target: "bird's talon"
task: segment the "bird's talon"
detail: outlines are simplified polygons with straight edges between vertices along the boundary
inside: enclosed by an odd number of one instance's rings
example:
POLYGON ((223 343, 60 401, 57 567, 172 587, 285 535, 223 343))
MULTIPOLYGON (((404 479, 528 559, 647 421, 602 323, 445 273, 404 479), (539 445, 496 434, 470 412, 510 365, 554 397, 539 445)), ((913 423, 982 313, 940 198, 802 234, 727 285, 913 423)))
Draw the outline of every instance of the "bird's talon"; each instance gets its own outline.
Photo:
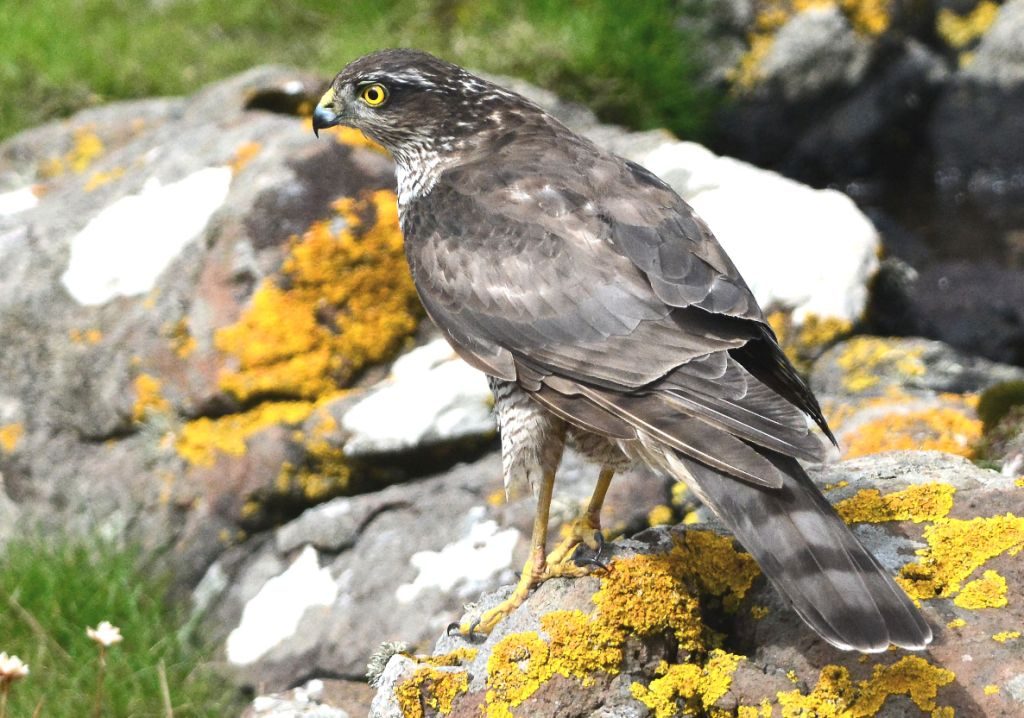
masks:
POLYGON ((461 625, 457 622, 451 622, 446 628, 445 633, 447 637, 452 637, 452 630, 458 631, 461 625))

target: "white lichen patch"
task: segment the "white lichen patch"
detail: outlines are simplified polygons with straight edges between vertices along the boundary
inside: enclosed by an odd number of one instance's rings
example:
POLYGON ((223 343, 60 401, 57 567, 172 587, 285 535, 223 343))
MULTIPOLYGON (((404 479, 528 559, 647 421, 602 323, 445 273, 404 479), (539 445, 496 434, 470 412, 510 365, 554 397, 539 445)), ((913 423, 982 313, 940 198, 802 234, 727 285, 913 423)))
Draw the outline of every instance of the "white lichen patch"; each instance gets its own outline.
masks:
POLYGON ((866 305, 868 282, 877 270, 880 239, 872 224, 847 195, 831 190, 817 190, 780 175, 731 158, 719 156, 692 142, 667 142, 638 159, 644 165, 666 181, 689 202, 710 227, 741 272, 762 307, 777 306, 794 309, 794 319, 799 323, 807 314, 853 321, 860 317, 866 305))
POLYGON ((15 214, 35 207, 38 203, 39 199, 31 185, 14 190, 0 193, 0 216, 5 216, 15 214))
POLYGON ((514 549, 520 534, 515 528, 499 530, 496 522, 491 519, 473 524, 465 537, 444 547, 439 551, 421 551, 412 555, 410 562, 419 572, 413 582, 400 585, 396 590, 396 597, 400 603, 412 603, 423 590, 434 588, 446 593, 455 591, 460 598, 474 596, 491 587, 496 578, 511 568, 514 549))
POLYGON ((491 394, 484 375, 457 357, 444 339, 438 339, 399 358, 393 365, 390 377, 346 413, 341 424, 351 435, 344 448, 347 455, 352 456, 405 450, 428 444, 493 433, 495 426, 491 411, 491 394))
POLYGON ((69 265, 61 279, 66 289, 77 302, 84 305, 100 305, 118 296, 133 296, 146 293, 154 287, 159 276, 187 245, 200 235, 211 216, 225 201, 233 173, 229 167, 212 167, 197 171, 178 181, 164 185, 154 178, 149 179, 139 194, 123 197, 102 210, 71 240, 69 265))
POLYGON ((281 574, 268 580, 256 595, 245 605, 239 625, 227 636, 226 651, 229 662, 236 665, 247 665, 253 663, 277 645, 294 635, 306 610, 313 607, 332 605, 338 596, 339 588, 329 569, 320 567, 317 552, 312 546, 306 546, 292 564, 281 574))

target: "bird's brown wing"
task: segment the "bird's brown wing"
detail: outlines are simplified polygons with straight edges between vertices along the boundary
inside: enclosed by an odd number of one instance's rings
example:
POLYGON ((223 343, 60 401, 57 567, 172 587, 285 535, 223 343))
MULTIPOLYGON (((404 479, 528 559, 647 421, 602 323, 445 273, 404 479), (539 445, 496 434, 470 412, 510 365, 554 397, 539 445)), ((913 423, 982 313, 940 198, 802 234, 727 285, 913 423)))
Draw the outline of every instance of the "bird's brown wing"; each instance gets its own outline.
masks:
POLYGON ((408 207, 403 222, 412 272, 426 310, 467 360, 490 374, 517 382, 553 411, 582 426, 616 438, 635 438, 637 429, 651 432, 669 445, 740 479, 771 486, 781 485, 776 469, 750 447, 750 443, 811 461, 822 457, 823 443, 809 431, 802 411, 818 407, 796 374, 788 386, 771 364, 789 369, 748 288, 707 228, 677 195, 644 170, 612 157, 588 155, 590 167, 552 165, 551 172, 515 171, 513 162, 472 164, 444 173, 431 192, 408 207))

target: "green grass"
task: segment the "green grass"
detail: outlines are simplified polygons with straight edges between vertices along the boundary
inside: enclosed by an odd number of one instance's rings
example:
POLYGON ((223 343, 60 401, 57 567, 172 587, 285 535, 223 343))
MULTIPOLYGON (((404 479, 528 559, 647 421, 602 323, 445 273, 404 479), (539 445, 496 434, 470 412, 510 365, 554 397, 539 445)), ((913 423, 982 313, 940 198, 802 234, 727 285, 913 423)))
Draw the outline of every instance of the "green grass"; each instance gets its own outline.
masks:
POLYGON ((98 649, 84 631, 105 619, 121 628, 124 640, 108 649, 102 716, 133 717, 165 716, 158 665, 163 664, 175 717, 238 715, 242 710, 237 693, 207 667, 205 653, 185 626, 184 613, 166 603, 167 581, 148 574, 139 566, 137 554, 100 543, 61 542, 17 541, 6 546, 0 560, 0 650, 17 655, 30 666, 30 675, 13 686, 8 713, 11 718, 35 715, 89 717, 92 713, 97 681, 98 649))
POLYGON ((204 83, 265 62, 286 63, 332 75, 347 61, 370 50, 391 46, 416 46, 482 70, 519 75, 591 106, 605 119, 640 128, 666 126, 687 137, 699 136, 706 126, 713 98, 696 89, 697 64, 690 49, 701 40, 678 29, 678 18, 695 0, 652 0, 638 4, 614 0, 527 0, 512 4, 497 0, 306 0, 279 3, 266 0, 37 0, 0 4, 0 138, 54 117, 65 116, 80 108, 115 99, 188 93, 204 83))

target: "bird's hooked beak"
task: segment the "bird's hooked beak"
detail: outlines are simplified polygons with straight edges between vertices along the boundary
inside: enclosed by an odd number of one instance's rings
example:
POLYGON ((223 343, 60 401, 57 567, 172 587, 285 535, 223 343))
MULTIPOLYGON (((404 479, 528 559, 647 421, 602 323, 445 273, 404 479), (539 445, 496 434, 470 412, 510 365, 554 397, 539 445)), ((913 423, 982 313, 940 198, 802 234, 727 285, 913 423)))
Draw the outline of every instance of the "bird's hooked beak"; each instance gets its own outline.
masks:
POLYGON ((335 113, 333 108, 335 91, 332 87, 324 94, 314 110, 312 118, 312 124, 314 133, 318 138, 320 130, 332 127, 338 125, 340 121, 339 116, 335 113))

